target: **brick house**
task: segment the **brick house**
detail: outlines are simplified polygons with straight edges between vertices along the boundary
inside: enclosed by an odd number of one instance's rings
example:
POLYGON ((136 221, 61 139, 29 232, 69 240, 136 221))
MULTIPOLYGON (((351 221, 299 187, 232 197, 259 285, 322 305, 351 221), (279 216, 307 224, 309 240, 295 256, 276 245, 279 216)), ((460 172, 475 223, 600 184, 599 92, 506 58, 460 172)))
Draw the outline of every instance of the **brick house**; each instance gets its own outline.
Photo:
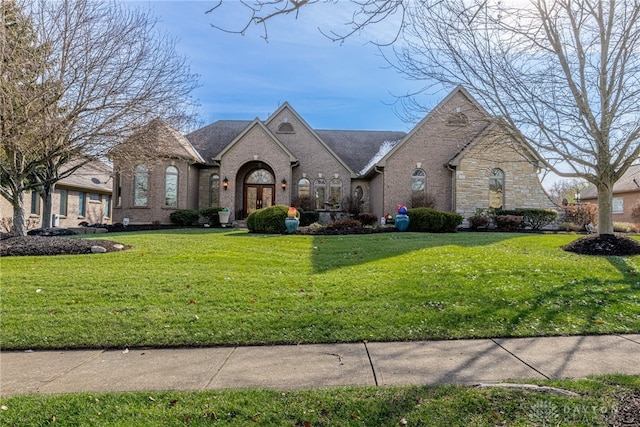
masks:
POLYGON ((409 132, 322 130, 313 129, 288 103, 283 103, 267 120, 220 120, 184 136, 158 119, 152 125, 151 137, 146 136, 144 145, 158 153, 145 162, 126 167, 115 157, 115 165, 113 221, 121 223, 126 217, 130 224, 170 223, 169 214, 178 209, 200 209, 208 207, 228 207, 232 219, 244 219, 251 211, 273 205, 294 205, 319 210, 322 222, 344 211, 347 203, 359 202, 362 211, 381 216, 386 213, 394 213, 398 204, 414 207, 429 204, 440 210, 458 212, 466 218, 474 214, 478 208, 500 207, 509 208, 554 208, 553 204, 541 186, 538 175, 541 163, 536 153, 529 148, 515 143, 463 87, 457 87, 409 132))
MULTIPOLYGON (((78 227, 79 223, 98 224, 107 224, 111 222, 112 208, 111 196, 112 192, 112 167, 100 161, 92 161, 82 166, 71 175, 57 182, 54 189, 52 209, 52 226, 68 228, 78 227)), ((38 228, 42 226, 42 200, 38 193, 33 191, 26 194, 24 202, 28 228, 38 228)), ((0 216, 2 220, 2 231, 10 231, 5 228, 11 226, 13 211, 11 204, 4 198, 0 196, 0 216)))
MULTIPOLYGON (((635 205, 640 202, 640 164, 633 164, 626 172, 614 185, 613 190, 613 222, 626 222, 630 223, 639 222, 632 217, 632 210, 635 205)), ((580 200, 586 203, 593 203, 597 204, 598 200, 597 190, 594 185, 591 185, 582 192, 580 200)))

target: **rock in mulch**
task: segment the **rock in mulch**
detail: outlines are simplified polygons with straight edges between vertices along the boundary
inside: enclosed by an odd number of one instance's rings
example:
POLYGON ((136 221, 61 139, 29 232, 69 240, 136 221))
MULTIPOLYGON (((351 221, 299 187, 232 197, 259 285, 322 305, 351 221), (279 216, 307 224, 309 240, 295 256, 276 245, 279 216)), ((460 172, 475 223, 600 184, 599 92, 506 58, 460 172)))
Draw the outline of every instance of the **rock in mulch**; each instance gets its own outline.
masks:
POLYGON ((36 256, 85 254, 111 252, 115 252, 130 248, 120 243, 108 240, 102 240, 56 237, 28 236, 20 237, 10 237, 0 241, 0 256, 36 256))
POLYGON ((626 236, 618 234, 611 235, 607 234, 600 235, 591 235, 575 240, 562 248, 566 251, 573 252, 578 254, 602 256, 628 256, 640 254, 640 243, 626 236))

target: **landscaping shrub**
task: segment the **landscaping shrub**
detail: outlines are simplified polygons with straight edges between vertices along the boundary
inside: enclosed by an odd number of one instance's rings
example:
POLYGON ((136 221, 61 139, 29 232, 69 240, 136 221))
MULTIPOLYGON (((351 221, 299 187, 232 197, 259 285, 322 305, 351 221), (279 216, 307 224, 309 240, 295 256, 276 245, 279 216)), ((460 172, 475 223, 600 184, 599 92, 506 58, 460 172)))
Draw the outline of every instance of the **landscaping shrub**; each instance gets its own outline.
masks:
POLYGON ((317 222, 318 222, 319 218, 319 213, 314 210, 306 210, 298 209, 298 211, 300 215, 300 226, 308 226, 317 222))
POLYGON ((574 232, 579 232, 581 227, 574 223, 570 222, 564 222, 557 228, 561 231, 574 232))
POLYGON ((639 199, 632 207, 631 212, 631 216, 635 221, 640 222, 640 201, 639 199))
POLYGON ((377 217, 375 214, 371 213, 360 213, 357 218, 363 225, 368 226, 372 226, 376 224, 377 222, 377 217))
POLYGON ((220 221, 219 217, 218 212, 222 211, 225 208, 219 207, 211 207, 200 210, 200 216, 204 218, 208 224, 209 224, 213 227, 217 227, 220 226, 220 221))
POLYGON ((257 210, 251 213, 247 218, 247 227, 250 232, 274 234, 281 234, 286 232, 285 220, 290 206, 277 205, 266 208, 257 210))
POLYGON ((557 211, 549 209, 522 208, 511 210, 498 210, 494 213, 497 215, 503 215, 522 216, 522 226, 531 228, 533 230, 539 230, 547 225, 556 221, 558 217, 557 211))
POLYGON ((359 221, 354 219, 349 218, 345 218, 345 219, 335 221, 327 225, 328 230, 329 229, 340 229, 361 228, 363 224, 359 221))
POLYGON ((409 231, 428 232, 436 233, 447 232, 455 232, 458 226, 462 224, 463 219, 461 215, 457 214, 439 211, 429 208, 414 208, 408 210, 408 215, 410 219, 409 227, 409 231))
POLYGON ((170 214, 170 218, 171 222, 177 225, 182 226, 188 226, 194 224, 198 219, 200 215, 197 210, 185 209, 175 211, 170 214))
POLYGON ((598 220, 598 205, 593 203, 583 203, 579 205, 569 205, 564 208, 565 221, 574 223, 580 227, 580 229, 585 229, 590 224, 596 225, 598 220))
POLYGON ((633 233, 638 232, 636 225, 636 224, 624 222, 614 222, 613 224, 614 232, 627 233, 633 233))
POLYGON ((523 224, 523 216, 515 215, 495 215, 494 219, 496 226, 499 230, 509 231, 513 231, 522 228, 523 224))
POLYGON ((468 218, 469 226, 471 229, 476 230, 480 228, 487 228, 489 224, 490 220, 489 216, 485 215, 475 215, 468 218))

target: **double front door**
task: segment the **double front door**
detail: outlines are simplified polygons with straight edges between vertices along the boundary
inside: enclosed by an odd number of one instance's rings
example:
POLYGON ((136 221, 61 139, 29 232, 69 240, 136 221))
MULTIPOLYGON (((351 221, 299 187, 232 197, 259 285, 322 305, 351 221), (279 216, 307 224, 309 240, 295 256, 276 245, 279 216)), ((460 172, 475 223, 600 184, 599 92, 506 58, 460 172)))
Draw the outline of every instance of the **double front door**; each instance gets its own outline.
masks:
POLYGON ((244 191, 244 216, 245 218, 252 212, 256 210, 272 206, 274 203, 274 194, 275 186, 272 184, 245 184, 244 191))

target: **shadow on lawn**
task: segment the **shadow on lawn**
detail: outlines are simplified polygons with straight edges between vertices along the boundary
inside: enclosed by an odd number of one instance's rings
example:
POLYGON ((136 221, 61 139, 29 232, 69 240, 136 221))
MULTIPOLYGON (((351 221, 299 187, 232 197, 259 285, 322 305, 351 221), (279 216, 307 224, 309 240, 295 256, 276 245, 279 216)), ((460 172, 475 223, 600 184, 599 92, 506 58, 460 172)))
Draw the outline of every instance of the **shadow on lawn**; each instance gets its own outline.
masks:
POLYGON ((506 233, 449 233, 437 234, 408 232, 410 233, 386 233, 359 235, 313 236, 311 252, 312 263, 315 273, 322 273, 330 270, 367 263, 383 259, 390 258, 428 248, 448 246, 466 247, 485 246, 509 239, 521 237, 523 235, 506 233))
MULTIPOLYGON (((628 325, 631 320, 622 321, 621 316, 637 316, 638 313, 619 311, 609 309, 613 305, 628 303, 633 298, 637 299, 640 292, 640 276, 638 271, 627 263, 624 257, 603 257, 620 272, 621 276, 618 280, 612 280, 589 277, 578 280, 572 280, 559 287, 555 287, 546 292, 539 294, 536 298, 528 307, 523 305, 511 319, 503 319, 506 324, 504 330, 504 337, 519 336, 526 336, 518 326, 537 323, 541 331, 553 331, 555 327, 560 328, 559 335, 594 334, 600 333, 601 325, 608 331, 612 331, 610 323, 619 322, 628 325), (571 319, 580 323, 575 325, 570 324, 571 319)), ((491 313, 482 313, 478 317, 491 316, 491 313)), ((620 333, 639 332, 638 328, 634 331, 625 330, 620 333)), ((531 335, 537 335, 533 330, 531 335)))

